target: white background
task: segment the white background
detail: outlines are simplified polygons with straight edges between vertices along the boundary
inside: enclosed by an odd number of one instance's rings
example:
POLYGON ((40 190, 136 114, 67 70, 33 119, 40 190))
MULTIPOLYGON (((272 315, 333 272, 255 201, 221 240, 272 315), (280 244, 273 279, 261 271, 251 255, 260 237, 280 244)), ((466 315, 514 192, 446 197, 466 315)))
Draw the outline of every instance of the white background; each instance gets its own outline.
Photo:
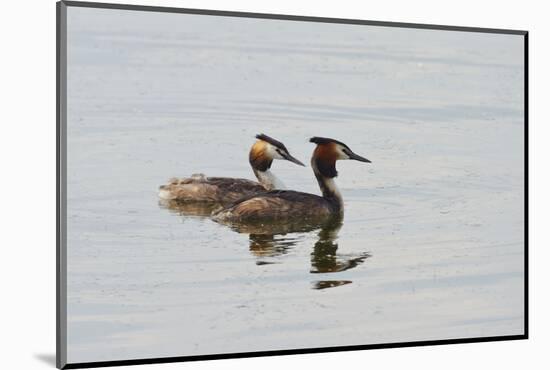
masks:
MULTIPOLYGON (((0 184, 2 224, 0 236, 2 254, 1 279, 2 304, 1 325, 2 345, 1 368, 20 368, 31 369, 52 368, 55 350, 55 2, 51 0, 6 1, 2 6, 1 26, 2 74, 1 134, 0 157, 2 174, 0 184)), ((155 365, 132 367, 138 369, 268 369, 287 367, 316 367, 321 370, 342 367, 351 369, 370 368, 444 369, 487 368, 512 369, 523 367, 531 369, 546 368, 548 361, 545 355, 550 343, 549 325, 550 299, 545 285, 549 278, 549 253, 548 240, 543 230, 545 223, 544 212, 549 200, 544 191, 550 187, 545 158, 545 142, 550 134, 547 89, 550 60, 549 23, 541 1, 492 1, 466 0, 450 2, 417 0, 363 2, 347 0, 332 1, 324 3, 312 0, 268 0, 139 1, 128 0, 123 3, 288 14, 498 28, 525 29, 530 31, 530 198, 530 340, 521 341, 378 350, 354 352, 155 365)))

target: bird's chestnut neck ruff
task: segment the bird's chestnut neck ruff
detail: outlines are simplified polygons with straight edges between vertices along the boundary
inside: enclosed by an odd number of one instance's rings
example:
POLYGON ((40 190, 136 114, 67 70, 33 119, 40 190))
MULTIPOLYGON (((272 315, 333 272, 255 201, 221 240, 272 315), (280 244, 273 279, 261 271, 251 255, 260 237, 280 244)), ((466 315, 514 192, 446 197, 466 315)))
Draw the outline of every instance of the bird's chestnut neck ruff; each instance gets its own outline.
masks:
POLYGON ((338 173, 335 166, 336 162, 338 158, 338 154, 336 150, 336 144, 332 142, 322 144, 318 144, 313 154, 312 159, 312 166, 318 173, 324 177, 329 178, 333 178, 337 177, 338 173))
POLYGON ((259 171, 265 172, 272 166, 273 159, 268 153, 267 147, 269 144, 262 140, 258 140, 252 147, 249 154, 249 162, 253 169, 259 171))

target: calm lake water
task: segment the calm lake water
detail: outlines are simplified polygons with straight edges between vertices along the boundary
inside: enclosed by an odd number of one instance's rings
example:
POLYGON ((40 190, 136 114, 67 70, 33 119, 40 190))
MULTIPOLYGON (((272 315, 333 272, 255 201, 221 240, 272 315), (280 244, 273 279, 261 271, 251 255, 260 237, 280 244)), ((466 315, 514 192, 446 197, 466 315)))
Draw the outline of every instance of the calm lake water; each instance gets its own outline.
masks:
MULTIPOLYGON (((208 354, 522 334, 524 317, 523 42, 520 36, 110 10, 68 8, 68 361, 78 362, 208 354), (373 162, 339 161, 337 182, 345 200, 345 218, 340 225, 301 231, 233 229, 211 221, 197 209, 178 209, 158 202, 157 188, 171 177, 183 177, 199 172, 212 176, 254 178, 246 157, 256 134, 263 132, 284 142, 292 154, 307 164, 314 146, 306 141, 312 136, 334 137, 373 162)), ((311 169, 278 160, 271 168, 289 189, 320 193, 311 169)))

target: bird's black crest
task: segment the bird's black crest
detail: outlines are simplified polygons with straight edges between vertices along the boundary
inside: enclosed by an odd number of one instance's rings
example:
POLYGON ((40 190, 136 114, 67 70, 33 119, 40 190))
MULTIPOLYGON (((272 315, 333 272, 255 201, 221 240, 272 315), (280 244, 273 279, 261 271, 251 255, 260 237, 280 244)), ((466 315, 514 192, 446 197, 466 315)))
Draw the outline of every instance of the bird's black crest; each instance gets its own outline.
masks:
POLYGON ((288 151, 284 144, 264 134, 260 134, 256 135, 256 137, 257 139, 265 141, 271 144, 276 147, 285 151, 288 152, 288 151))
POLYGON ((325 144, 334 143, 339 144, 345 147, 346 148, 351 150, 347 145, 342 142, 339 141, 334 139, 321 137, 311 137, 309 141, 316 144, 325 144))

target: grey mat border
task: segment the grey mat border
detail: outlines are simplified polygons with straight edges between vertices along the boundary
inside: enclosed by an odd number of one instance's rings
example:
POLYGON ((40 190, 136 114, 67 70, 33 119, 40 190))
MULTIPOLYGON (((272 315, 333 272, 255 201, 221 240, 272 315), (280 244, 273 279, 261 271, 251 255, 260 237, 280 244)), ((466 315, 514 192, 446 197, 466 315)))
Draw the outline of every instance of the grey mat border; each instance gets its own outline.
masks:
POLYGON ((447 25, 438 25, 417 23, 395 22, 352 19, 308 16, 290 15, 263 13, 243 12, 185 8, 121 4, 93 2, 71 1, 61 1, 68 6, 92 8, 158 12, 207 15, 216 16, 254 18, 311 22, 349 24, 406 28, 427 29, 449 31, 453 31, 491 33, 525 35, 528 32, 524 30, 502 29, 493 28, 471 27, 447 25))
POLYGON ((67 269, 66 252, 67 248, 66 215, 67 200, 66 196, 67 142, 66 132, 67 122, 66 117, 67 105, 67 6, 63 2, 57 2, 56 7, 56 82, 56 171, 56 260, 56 365, 60 369, 67 364, 67 269))

